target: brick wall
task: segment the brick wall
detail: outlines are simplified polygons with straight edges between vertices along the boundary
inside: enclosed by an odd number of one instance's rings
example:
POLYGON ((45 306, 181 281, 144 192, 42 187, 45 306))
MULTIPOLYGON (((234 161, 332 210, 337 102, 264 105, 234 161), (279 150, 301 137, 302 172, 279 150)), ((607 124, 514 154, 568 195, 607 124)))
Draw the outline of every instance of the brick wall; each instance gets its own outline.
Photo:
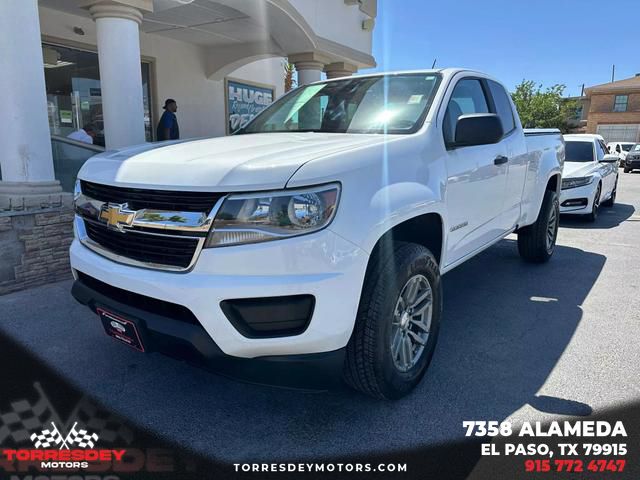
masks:
POLYGON ((64 207, 39 213, 7 213, 0 215, 0 295, 19 290, 55 281, 71 278, 68 250, 73 237, 73 213, 71 208, 64 207))
POLYGON ((615 94, 592 94, 587 125, 587 133, 596 133, 597 125, 602 124, 640 124, 640 93, 631 93, 628 98, 627 112, 613 112, 613 108, 615 99, 615 94))

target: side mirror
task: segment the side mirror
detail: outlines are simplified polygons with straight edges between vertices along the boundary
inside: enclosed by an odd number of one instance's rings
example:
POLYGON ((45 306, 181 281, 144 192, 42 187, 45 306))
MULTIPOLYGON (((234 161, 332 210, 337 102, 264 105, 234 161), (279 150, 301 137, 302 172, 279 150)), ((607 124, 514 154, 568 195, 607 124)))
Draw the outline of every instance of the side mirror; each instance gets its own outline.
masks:
POLYGON ((456 124, 454 147, 494 144, 500 141, 504 134, 502 123, 499 117, 495 114, 467 114, 459 117, 456 124))
POLYGON ((619 159, 618 155, 612 154, 606 154, 600 161, 600 162, 605 163, 616 163, 620 160, 619 159))

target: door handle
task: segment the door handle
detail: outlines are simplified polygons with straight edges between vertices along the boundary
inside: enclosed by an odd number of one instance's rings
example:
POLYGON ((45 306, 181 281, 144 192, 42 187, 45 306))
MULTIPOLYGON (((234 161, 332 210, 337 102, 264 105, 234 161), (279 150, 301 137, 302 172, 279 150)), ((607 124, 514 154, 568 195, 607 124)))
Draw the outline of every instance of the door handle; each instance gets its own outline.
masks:
POLYGON ((498 155, 494 160, 494 164, 496 165, 500 165, 508 162, 508 157, 502 155, 498 155))

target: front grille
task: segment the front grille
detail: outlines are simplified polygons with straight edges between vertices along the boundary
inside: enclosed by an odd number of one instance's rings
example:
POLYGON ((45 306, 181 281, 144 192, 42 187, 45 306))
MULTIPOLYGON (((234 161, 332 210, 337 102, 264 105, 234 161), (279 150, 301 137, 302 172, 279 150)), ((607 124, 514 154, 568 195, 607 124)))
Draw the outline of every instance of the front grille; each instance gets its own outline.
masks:
POLYGON ((131 210, 150 209, 183 212, 200 212, 207 213, 211 211, 218 200, 224 195, 223 193, 174 191, 117 187, 89 182, 82 180, 81 185, 82 193, 88 197, 99 201, 122 204, 126 202, 131 210))
POLYGON ((87 235, 90 239, 111 252, 141 262, 158 264, 182 268, 187 268, 191 263, 198 245, 198 239, 185 237, 179 237, 141 233, 130 230, 120 232, 90 221, 84 220, 87 235))

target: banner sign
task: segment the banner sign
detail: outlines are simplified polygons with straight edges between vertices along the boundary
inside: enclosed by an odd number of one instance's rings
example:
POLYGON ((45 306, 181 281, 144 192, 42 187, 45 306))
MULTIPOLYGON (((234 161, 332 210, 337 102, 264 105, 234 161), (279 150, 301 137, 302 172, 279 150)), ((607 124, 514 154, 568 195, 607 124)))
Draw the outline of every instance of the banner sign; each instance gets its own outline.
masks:
POLYGON ((226 79, 225 84, 226 115, 227 117, 227 134, 233 133, 244 126, 259 113, 272 103, 275 92, 274 86, 262 85, 244 81, 226 79))

